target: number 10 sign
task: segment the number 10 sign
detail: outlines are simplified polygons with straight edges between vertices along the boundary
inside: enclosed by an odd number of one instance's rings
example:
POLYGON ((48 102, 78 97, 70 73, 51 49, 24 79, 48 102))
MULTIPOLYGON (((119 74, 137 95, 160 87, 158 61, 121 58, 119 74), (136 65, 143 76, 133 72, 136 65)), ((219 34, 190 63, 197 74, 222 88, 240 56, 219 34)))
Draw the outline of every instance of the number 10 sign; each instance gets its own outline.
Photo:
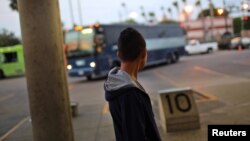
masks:
POLYGON ((179 89, 173 89, 163 90, 159 91, 160 96, 159 103, 159 110, 161 120, 161 124, 166 132, 172 132, 185 130, 198 129, 200 128, 199 116, 197 106, 194 99, 193 95, 194 91, 190 88, 183 88, 179 89))

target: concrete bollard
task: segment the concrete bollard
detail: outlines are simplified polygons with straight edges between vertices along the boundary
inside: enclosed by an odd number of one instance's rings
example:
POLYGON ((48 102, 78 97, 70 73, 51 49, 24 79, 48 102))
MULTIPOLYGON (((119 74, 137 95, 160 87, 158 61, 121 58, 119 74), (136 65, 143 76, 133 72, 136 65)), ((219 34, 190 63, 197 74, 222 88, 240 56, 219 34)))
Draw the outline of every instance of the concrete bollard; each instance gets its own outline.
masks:
POLYGON ((71 102, 70 105, 71 109, 72 117, 74 117, 78 116, 78 103, 76 102, 71 102))
POLYGON ((194 91, 190 88, 183 88, 179 89, 171 89, 159 91, 160 96, 159 99, 159 110, 161 122, 161 124, 163 128, 166 132, 173 132, 187 130, 198 129, 200 128, 199 115, 196 103, 195 102, 193 95, 194 91))

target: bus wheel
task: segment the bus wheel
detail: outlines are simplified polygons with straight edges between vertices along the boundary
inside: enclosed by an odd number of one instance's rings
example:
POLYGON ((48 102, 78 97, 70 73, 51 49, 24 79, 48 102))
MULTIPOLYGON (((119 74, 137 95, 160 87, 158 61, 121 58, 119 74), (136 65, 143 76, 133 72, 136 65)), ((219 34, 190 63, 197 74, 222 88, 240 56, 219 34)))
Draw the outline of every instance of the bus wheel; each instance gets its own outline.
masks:
POLYGON ((175 55, 175 62, 178 62, 180 57, 179 55, 180 54, 176 52, 174 53, 175 55))
POLYGON ((1 79, 5 78, 4 74, 2 70, 0 70, 0 79, 1 79))
POLYGON ((170 57, 171 59, 171 63, 175 63, 179 61, 179 55, 176 51, 175 53, 171 53, 170 57))
POLYGON ((166 63, 169 64, 171 64, 172 60, 172 55, 167 55, 166 59, 166 63))
POLYGON ((89 76, 86 76, 87 80, 92 80, 92 76, 91 75, 87 75, 89 76))

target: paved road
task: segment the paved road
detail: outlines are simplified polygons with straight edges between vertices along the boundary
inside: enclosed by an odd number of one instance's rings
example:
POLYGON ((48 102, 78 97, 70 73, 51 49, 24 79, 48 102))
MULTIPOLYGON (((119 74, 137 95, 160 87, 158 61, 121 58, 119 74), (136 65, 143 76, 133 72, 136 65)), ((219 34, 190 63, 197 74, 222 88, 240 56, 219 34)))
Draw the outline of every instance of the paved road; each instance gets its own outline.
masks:
MULTIPOLYGON (((240 52, 238 51, 226 51, 218 52, 208 55, 198 55, 185 57, 181 59, 179 63, 170 65, 163 65, 152 67, 143 71, 139 75, 139 80, 150 94, 158 125, 159 125, 158 110, 158 90, 173 88, 185 87, 189 86, 203 94, 202 96, 196 96, 198 107, 200 114, 202 128, 198 131, 194 131, 171 134, 166 134, 161 130, 162 139, 168 138, 170 140, 183 140, 184 137, 193 140, 206 140, 206 124, 250 124, 250 76, 250 50, 240 52)), ((75 79, 69 78, 69 85, 71 101, 79 101, 79 116, 73 119, 74 128, 76 140, 96 141, 103 140, 114 140, 114 136, 112 124, 107 105, 104 100, 103 83, 103 79, 86 82, 84 79, 75 79)), ((0 139, 11 141, 19 140, 27 141, 32 140, 32 135, 29 116, 27 91, 24 77, 11 78, 0 81, 0 139)))

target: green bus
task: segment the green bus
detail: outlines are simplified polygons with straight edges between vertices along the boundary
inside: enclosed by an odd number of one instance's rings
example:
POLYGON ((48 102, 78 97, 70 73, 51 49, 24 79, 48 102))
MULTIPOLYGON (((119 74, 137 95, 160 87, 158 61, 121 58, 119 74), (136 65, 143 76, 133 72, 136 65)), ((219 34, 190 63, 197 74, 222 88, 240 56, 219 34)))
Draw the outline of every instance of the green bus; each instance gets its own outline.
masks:
POLYGON ((24 62, 23 49, 22 45, 16 45, 14 46, 4 47, 0 47, 0 79, 7 77, 14 76, 24 75, 25 71, 24 62))

